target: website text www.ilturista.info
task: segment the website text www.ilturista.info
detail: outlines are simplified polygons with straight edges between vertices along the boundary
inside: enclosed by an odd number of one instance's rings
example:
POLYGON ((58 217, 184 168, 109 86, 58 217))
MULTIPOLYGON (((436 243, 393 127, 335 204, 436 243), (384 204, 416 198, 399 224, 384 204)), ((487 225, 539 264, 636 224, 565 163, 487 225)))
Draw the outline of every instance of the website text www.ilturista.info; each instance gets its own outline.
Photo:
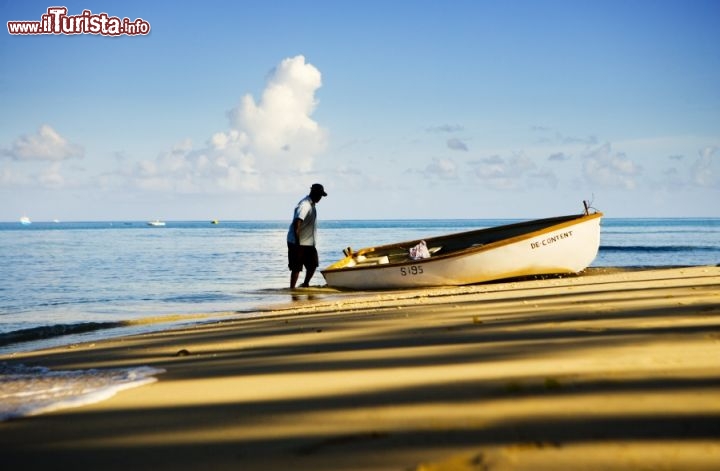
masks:
POLYGON ((89 10, 84 10, 80 15, 68 15, 67 7, 49 7, 46 14, 42 15, 40 21, 7 21, 8 32, 12 35, 55 35, 64 34, 68 35, 81 34, 88 34, 112 36, 131 35, 146 35, 150 33, 150 23, 140 18, 131 21, 127 18, 112 17, 105 13, 94 14, 89 10))

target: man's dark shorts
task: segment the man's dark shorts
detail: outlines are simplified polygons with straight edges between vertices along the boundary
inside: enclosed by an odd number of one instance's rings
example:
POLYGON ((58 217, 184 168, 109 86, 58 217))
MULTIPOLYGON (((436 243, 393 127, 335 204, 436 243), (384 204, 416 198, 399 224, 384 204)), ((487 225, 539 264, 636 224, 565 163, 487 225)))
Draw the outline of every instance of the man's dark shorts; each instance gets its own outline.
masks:
POLYGON ((291 271, 297 272, 302 271, 303 266, 307 269, 313 269, 318 267, 319 263, 318 253, 315 246, 304 246, 288 243, 288 266, 291 271))

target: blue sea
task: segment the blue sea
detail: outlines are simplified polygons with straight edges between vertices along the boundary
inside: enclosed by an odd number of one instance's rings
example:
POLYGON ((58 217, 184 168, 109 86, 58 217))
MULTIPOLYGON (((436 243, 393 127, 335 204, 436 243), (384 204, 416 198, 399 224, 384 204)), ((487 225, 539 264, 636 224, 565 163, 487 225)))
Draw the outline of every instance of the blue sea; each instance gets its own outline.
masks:
MULTIPOLYGON (((195 322, 214 316, 241 315, 263 308, 292 302, 286 256, 286 221, 275 221, 167 222, 165 227, 151 227, 142 222, 35 222, 27 226, 16 222, 0 224, 0 354, 37 347, 79 341, 69 333, 81 334, 80 341, 136 330, 149 329, 165 320, 169 323, 195 322)), ((606 219, 602 221, 601 244, 599 254, 592 267, 614 267, 715 265, 720 262, 720 219, 606 219)), ((375 220, 320 221, 319 228, 321 268, 341 258, 341 251, 348 246, 357 248, 511 223, 516 220, 375 220)), ((319 269, 311 284, 321 287, 325 284, 319 269)))
MULTIPOLYGON (((0 223, 0 355, 167 328, 178 325, 262 314, 261 310, 297 302, 289 288, 286 254, 287 221, 220 221, 217 225, 206 221, 167 221, 166 227, 149 227, 145 221, 111 222, 66 222, 0 223)), ((715 265, 720 263, 720 218, 637 219, 604 218, 602 222, 601 247, 592 267, 649 267, 715 265)), ((321 268, 340 258, 345 247, 359 248, 517 222, 513 220, 321 220, 318 227, 321 268)), ((0 400, 12 405, 13 391, 26 391, 38 377, 47 378, 48 372, 33 367, 26 370, 0 363, 0 400)), ((152 380, 146 370, 113 372, 104 391, 123 385, 152 380)), ((104 372, 60 372, 58 377, 73 384, 78 373, 83 381, 108 377, 104 372)), ((320 289, 320 298, 355 295, 320 289)), ((326 284, 318 269, 311 284, 320 288, 326 284)), ((0 418, 28 414, 14 409, 0 413, 0 418)))

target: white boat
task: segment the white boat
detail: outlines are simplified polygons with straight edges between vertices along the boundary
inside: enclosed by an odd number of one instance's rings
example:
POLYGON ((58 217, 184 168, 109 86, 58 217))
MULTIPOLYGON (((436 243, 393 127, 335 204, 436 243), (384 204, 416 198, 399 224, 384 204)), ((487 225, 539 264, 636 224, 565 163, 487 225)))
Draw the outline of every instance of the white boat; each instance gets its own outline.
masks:
POLYGON ((29 225, 32 223, 29 217, 25 216, 22 216, 19 221, 23 225, 29 225))
POLYGON ((161 221, 156 219, 156 220, 151 221, 147 222, 147 225, 154 227, 163 227, 167 224, 163 221, 161 221))
POLYGON ((588 267, 596 257, 599 248, 601 211, 590 214, 587 208, 584 214, 564 216, 530 221, 424 239, 427 250, 425 254, 428 258, 410 259, 410 249, 418 247, 421 241, 416 240, 362 249, 354 252, 349 248, 344 251, 345 257, 321 271, 329 287, 352 289, 388 289, 471 284, 501 279, 536 275, 577 273, 588 267))

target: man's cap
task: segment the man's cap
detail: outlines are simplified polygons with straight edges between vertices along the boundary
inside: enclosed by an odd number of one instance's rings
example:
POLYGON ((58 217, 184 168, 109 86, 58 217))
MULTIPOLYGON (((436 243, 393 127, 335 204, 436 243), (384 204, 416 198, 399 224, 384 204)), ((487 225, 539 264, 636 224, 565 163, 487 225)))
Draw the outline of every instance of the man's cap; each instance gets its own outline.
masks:
POLYGON ((311 192, 313 192, 317 194, 322 194, 322 196, 327 196, 327 194, 324 189, 323 185, 319 184, 320 183, 316 183, 311 186, 311 192))

